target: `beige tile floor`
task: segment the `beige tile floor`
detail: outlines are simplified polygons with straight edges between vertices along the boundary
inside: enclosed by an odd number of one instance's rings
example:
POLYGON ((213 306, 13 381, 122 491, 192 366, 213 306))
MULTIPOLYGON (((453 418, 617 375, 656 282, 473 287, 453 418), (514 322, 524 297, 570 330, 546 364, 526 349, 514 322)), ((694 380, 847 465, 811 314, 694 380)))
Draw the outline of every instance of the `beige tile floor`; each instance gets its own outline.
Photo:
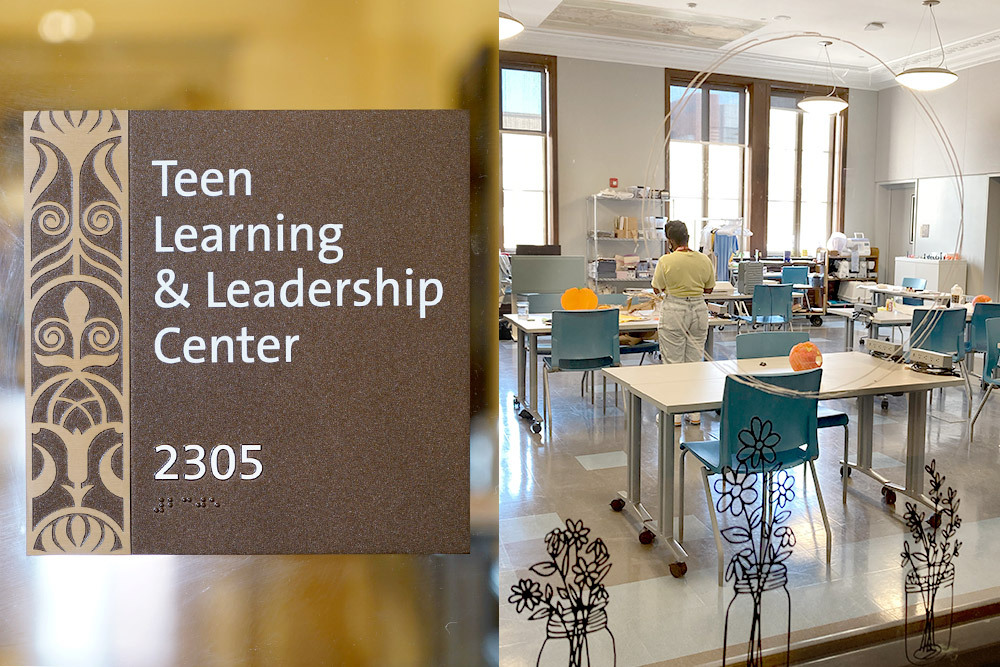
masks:
MULTIPOLYGON (((605 582, 609 588, 608 624, 615 637, 618 665, 671 664, 719 664, 725 614, 733 589, 717 587, 715 545, 700 475, 690 473, 686 482, 686 548, 690 554, 688 575, 678 580, 669 575, 670 552, 662 544, 639 545, 635 520, 611 511, 607 503, 625 486, 625 417, 610 398, 606 414, 602 411, 598 381, 596 407, 579 395, 580 374, 553 374, 554 435, 552 443, 543 443, 515 413, 512 402, 516 386, 514 342, 502 342, 500 353, 500 469, 500 641, 502 666, 534 665, 545 636, 545 622, 531 621, 505 601, 511 585, 531 574, 527 568, 545 558, 544 533, 569 518, 580 519, 607 543, 613 567, 605 582)), ((904 601, 900 557, 905 530, 902 520, 903 498, 895 509, 882 504, 878 483, 859 474, 851 478, 847 505, 841 504, 839 468, 843 431, 831 429, 820 434, 819 476, 830 519, 833 542, 832 564, 825 564, 825 536, 811 479, 804 490, 802 468, 795 471, 795 495, 791 524, 799 541, 788 564, 793 643, 902 619, 904 601)), ((977 425, 976 440, 970 444, 964 419, 966 400, 963 390, 949 389, 933 397, 927 429, 927 459, 936 458, 949 483, 959 488, 963 523, 958 537, 965 543, 956 565, 956 605, 998 597, 1000 570, 993 562, 1000 549, 1000 399, 991 399, 977 425)), ((906 424, 906 398, 891 397, 887 411, 876 405, 874 466, 892 479, 902 481, 906 424)), ((657 508, 654 492, 656 464, 654 412, 646 406, 643 413, 642 499, 655 517, 657 508)), ((814 342, 827 352, 843 350, 843 323, 832 317, 821 327, 807 327, 814 342)), ((773 621, 785 615, 765 599, 765 645, 777 645, 781 630, 773 621)), ((716 358, 735 357, 735 331, 724 331, 716 335, 716 358)), ((687 440, 718 429, 715 415, 705 413, 701 427, 685 426, 687 440)), ((748 634, 748 614, 733 612, 729 631, 737 638, 748 634)), ((855 401, 833 402, 850 413, 852 452, 855 441, 855 401)), ((982 396, 976 385, 974 402, 982 396)))

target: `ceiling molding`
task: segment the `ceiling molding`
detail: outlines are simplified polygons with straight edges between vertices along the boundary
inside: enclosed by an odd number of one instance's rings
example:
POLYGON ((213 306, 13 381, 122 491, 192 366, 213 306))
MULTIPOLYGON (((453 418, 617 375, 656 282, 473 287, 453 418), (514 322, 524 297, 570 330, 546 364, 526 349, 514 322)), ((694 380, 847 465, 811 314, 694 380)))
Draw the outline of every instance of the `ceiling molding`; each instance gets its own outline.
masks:
MULTIPOLYGON (((709 66, 724 53, 718 49, 671 45, 663 43, 570 33, 537 28, 528 29, 503 44, 504 50, 509 50, 608 62, 699 71, 709 66)), ((826 64, 776 57, 751 51, 734 56, 719 69, 719 73, 774 79, 805 83, 832 83, 826 64)), ((835 64, 835 70, 850 88, 875 89, 875 84, 867 67, 835 64)))
MULTIPOLYGON (((530 28, 504 43, 503 50, 508 50, 616 63, 701 71, 723 55, 720 49, 672 45, 662 43, 534 28, 530 28)), ((719 73, 810 83, 831 84, 829 70, 825 64, 779 57, 750 51, 735 56, 718 69, 719 73)), ((956 71, 1000 60, 1000 29, 948 44, 945 48, 947 66, 956 71)), ((881 90, 896 85, 893 75, 878 64, 870 67, 852 66, 834 63, 835 71, 850 88, 881 90)), ((936 64, 939 59, 939 51, 934 50, 886 62, 896 72, 905 65, 916 66, 936 64)))

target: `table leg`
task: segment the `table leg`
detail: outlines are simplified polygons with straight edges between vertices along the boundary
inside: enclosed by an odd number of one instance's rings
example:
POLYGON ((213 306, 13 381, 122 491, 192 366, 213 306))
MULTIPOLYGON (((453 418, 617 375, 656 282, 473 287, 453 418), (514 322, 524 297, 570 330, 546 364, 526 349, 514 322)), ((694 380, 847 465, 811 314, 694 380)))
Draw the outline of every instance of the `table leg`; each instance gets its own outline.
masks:
POLYGON ((846 317, 845 334, 845 347, 846 351, 852 351, 854 346, 854 326, 855 322, 853 317, 846 317))
POLYGON ((923 473, 926 439, 927 390, 908 392, 908 418, 905 484, 900 486, 872 469, 873 440, 873 410, 874 396, 858 396, 858 458, 855 464, 842 463, 848 465, 852 470, 862 473, 883 485, 882 494, 889 505, 894 505, 897 493, 912 498, 933 508, 933 503, 923 492, 923 473))
POLYGON ((676 540, 673 533, 675 481, 674 468, 675 446, 673 415, 660 410, 658 431, 659 449, 658 484, 659 492, 660 510, 658 530, 664 540, 678 562, 683 564, 687 557, 686 552, 676 540))
POLYGON ((928 394, 926 390, 909 392, 908 397, 908 414, 906 460, 906 472, 905 489, 909 495, 918 496, 923 495, 924 481, 924 466, 926 442, 926 427, 928 394))
POLYGON ((538 405, 538 354, 537 350, 538 346, 538 334, 530 334, 530 341, 529 367, 530 381, 528 400, 528 409, 537 411, 538 405))
POLYGON ((711 359, 715 357, 713 357, 714 351, 714 341, 715 327, 710 325, 708 328, 706 340, 705 347, 706 358, 711 359))
POLYGON ((522 332, 517 337, 517 401, 523 405, 526 404, 525 381, 526 349, 526 335, 522 332))
POLYGON ((628 405, 626 424, 627 434, 627 485, 626 500, 636 505, 641 504, 641 400, 637 395, 627 392, 625 399, 628 405))

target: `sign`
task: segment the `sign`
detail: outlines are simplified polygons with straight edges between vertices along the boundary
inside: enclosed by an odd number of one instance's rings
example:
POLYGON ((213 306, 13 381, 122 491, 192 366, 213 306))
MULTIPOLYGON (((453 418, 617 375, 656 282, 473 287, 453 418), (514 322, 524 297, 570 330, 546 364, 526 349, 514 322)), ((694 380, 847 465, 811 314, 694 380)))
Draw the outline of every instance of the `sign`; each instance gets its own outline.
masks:
POLYGON ((458 111, 106 111, 24 113, 26 365, 28 454, 27 545, 29 553, 234 554, 468 552, 469 540, 469 155, 467 113, 458 111))

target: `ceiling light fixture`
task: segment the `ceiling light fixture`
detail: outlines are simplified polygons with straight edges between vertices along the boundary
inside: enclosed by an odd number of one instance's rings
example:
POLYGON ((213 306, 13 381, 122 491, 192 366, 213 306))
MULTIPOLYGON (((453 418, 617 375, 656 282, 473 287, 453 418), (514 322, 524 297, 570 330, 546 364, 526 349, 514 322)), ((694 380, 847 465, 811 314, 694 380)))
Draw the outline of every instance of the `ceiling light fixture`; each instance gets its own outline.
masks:
POLYGON ((821 41, 820 44, 823 48, 831 75, 834 80, 833 88, 829 94, 825 96, 813 96, 807 97, 799 101, 797 105, 803 112, 825 115, 834 115, 848 108, 848 102, 835 95, 836 91, 836 76, 833 69, 828 50, 828 47, 833 43, 829 41, 821 41))
POLYGON ((524 30, 524 25, 519 21, 509 14, 501 11, 499 14, 499 40, 505 40, 518 34, 524 30))
MULTIPOLYGON (((926 7, 931 19, 933 30, 936 35, 941 54, 941 59, 937 66, 905 68, 903 72, 896 75, 896 81, 902 85, 911 89, 921 91, 931 91, 943 88, 958 80, 958 75, 948 69, 945 65, 945 51, 933 10, 934 6, 940 4, 939 0, 924 0, 922 4, 926 7)), ((918 35, 921 29, 918 25, 918 35)))
POLYGON ((871 22, 865 25, 864 30, 867 31, 878 31, 883 30, 885 26, 884 22, 878 21, 874 21, 876 22, 871 22))

